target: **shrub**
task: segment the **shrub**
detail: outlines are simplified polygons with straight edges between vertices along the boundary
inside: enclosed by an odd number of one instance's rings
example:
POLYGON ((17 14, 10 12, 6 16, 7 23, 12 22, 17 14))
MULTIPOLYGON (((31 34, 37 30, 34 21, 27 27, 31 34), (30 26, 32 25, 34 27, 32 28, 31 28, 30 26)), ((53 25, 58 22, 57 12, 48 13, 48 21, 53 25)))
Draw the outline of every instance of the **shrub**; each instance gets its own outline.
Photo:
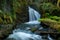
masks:
POLYGON ((44 11, 45 13, 48 13, 52 15, 59 16, 58 14, 60 14, 60 8, 57 7, 57 6, 53 5, 52 3, 43 3, 40 5, 40 9, 42 9, 42 13, 44 11), (58 14, 57 13, 58 13, 58 14))
POLYGON ((58 21, 60 21, 60 17, 54 16, 49 17, 53 20, 58 21))

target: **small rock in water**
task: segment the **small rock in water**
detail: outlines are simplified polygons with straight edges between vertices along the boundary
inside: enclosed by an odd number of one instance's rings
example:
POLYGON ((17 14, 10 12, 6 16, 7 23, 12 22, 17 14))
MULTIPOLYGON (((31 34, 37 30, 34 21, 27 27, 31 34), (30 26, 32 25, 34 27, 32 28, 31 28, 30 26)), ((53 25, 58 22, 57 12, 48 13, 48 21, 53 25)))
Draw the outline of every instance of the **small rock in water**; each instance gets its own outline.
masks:
POLYGON ((42 30, 43 28, 44 27, 40 27, 39 30, 42 30))
POLYGON ((28 30, 31 30, 31 28, 29 27, 25 28, 28 30))

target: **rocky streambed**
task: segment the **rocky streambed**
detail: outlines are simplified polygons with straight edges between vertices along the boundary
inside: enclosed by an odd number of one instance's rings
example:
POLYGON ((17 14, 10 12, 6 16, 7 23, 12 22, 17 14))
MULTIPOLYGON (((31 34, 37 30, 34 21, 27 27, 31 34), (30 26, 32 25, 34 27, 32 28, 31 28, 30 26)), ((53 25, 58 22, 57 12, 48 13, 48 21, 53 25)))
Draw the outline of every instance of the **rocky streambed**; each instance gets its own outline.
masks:
POLYGON ((60 36, 59 35, 60 35, 60 32, 56 29, 59 28, 56 26, 56 27, 54 25, 57 25, 52 23, 52 22, 41 21, 41 24, 44 28, 50 28, 48 29, 48 32, 52 38, 54 38, 55 40, 60 40, 60 36), (51 24, 52 24, 52 25, 51 24), (55 28, 54 28, 55 27, 55 28), (56 27, 57 27, 57 28, 56 27))
MULTIPOLYGON (((59 36, 60 34, 56 33, 57 31, 48 27, 49 28, 41 26, 41 24, 37 25, 38 24, 33 25, 29 24, 19 24, 18 26, 17 24, 15 31, 14 29, 11 37, 14 39, 15 39, 13 35, 15 34, 13 33, 22 32, 33 34, 33 33, 37 35, 40 35, 41 36, 41 40, 52 40, 50 39, 55 40, 59 40, 59 36)), ((8 40, 12 38, 8 38, 11 36, 9 34, 9 37, 5 40, 8 40)), ((16 36, 16 38, 17 38, 17 37, 16 36)))
MULTIPOLYGON (((48 38, 48 35, 49 35, 49 37, 51 37, 53 40, 59 40, 60 37, 59 35, 60 35, 60 33, 56 31, 58 31, 49 27, 50 27, 42 23, 41 24, 38 24, 39 25, 35 24, 35 25, 32 25, 32 24, 18 24, 17 26, 16 25, 14 26, 10 24, 7 25, 1 25, 2 27, 0 31, 0 40, 3 40, 6 39, 7 40, 6 38, 9 36, 9 34, 13 34, 13 32, 19 32, 20 30, 23 30, 23 29, 26 30, 25 32, 27 32, 29 29, 31 34, 32 33, 39 35, 42 37, 42 39, 45 39, 48 40, 49 38, 48 38), (14 29, 14 30, 13 29, 14 29), (13 31, 12 31, 13 30, 13 31)), ((29 33, 29 32, 28 32, 29 33)))

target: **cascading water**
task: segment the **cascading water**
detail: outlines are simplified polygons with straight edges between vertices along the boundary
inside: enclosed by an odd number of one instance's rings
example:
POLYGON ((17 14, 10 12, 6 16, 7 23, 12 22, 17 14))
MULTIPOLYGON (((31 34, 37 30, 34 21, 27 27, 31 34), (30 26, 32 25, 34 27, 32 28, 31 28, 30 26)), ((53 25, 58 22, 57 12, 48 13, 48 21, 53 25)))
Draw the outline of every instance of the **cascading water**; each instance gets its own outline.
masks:
POLYGON ((36 21, 40 18, 40 14, 36 11, 30 7, 28 7, 29 9, 29 21, 36 21))
MULTIPOLYGON (((41 39, 43 38, 39 35, 32 33, 31 30, 27 30, 31 28, 28 27, 31 27, 30 24, 34 26, 32 26, 33 28, 35 25, 40 23, 41 22, 38 22, 39 17, 40 19, 40 14, 36 11, 30 7, 28 7, 29 9, 29 22, 24 23, 21 27, 21 25, 19 26, 18 24, 18 29, 16 29, 12 32, 14 33, 10 35, 7 39, 8 40, 45 40, 43 39, 41 39), (24 24, 25 24, 25 25, 24 26, 24 24), (28 24, 30 25, 27 25, 28 24), (33 25, 33 24, 34 24, 34 25, 33 25)), ((48 35, 48 39, 45 39, 46 40, 52 40, 48 35)))
POLYGON ((14 34, 9 36, 9 38, 14 38, 16 40, 40 40, 41 37, 38 35, 25 33, 26 32, 16 32, 18 33, 14 33, 14 34))
POLYGON ((29 22, 26 22, 26 24, 39 24, 41 22, 38 22, 39 18, 40 18, 40 14, 36 11, 30 7, 28 7, 29 9, 29 22))

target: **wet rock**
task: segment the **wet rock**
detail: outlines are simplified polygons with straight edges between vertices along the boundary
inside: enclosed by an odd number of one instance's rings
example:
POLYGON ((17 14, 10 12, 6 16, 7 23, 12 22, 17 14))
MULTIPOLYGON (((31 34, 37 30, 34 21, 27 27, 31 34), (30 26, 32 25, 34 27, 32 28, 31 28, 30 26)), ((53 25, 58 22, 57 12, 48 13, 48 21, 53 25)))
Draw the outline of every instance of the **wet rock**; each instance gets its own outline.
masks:
POLYGON ((60 37, 59 35, 60 35, 60 34, 54 34, 50 34, 50 37, 53 39, 58 40, 60 37))

